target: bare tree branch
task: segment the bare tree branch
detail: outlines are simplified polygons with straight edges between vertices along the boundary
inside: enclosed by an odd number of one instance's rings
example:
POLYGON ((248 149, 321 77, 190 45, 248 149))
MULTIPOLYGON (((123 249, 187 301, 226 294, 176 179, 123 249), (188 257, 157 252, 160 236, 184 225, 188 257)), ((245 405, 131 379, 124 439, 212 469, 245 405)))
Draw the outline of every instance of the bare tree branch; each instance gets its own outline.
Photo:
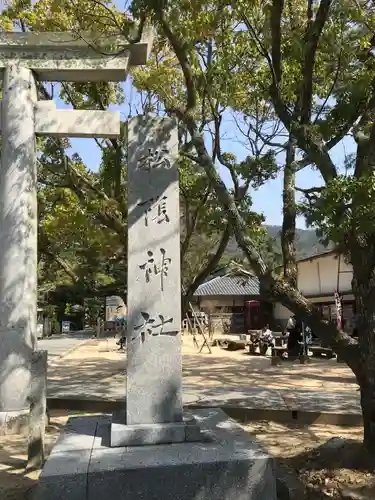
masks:
POLYGON ((303 76, 301 92, 300 109, 300 120, 302 124, 306 124, 310 122, 312 105, 313 89, 313 75, 315 64, 317 47, 326 22, 327 21, 332 0, 321 0, 319 6, 314 22, 312 19, 312 1, 309 0, 309 7, 308 11, 309 21, 304 46, 304 53, 301 73, 303 76))
POLYGON ((271 13, 271 24, 272 28, 271 32, 272 42, 271 48, 273 72, 274 84, 278 88, 280 84, 282 79, 281 48, 282 41, 281 32, 281 20, 284 7, 284 0, 273 0, 272 5, 273 5, 271 13))
POLYGON ((298 276, 296 260, 296 249, 295 245, 296 229, 296 213, 295 190, 295 177, 296 173, 295 162, 296 147, 294 138, 290 137, 286 152, 286 157, 284 171, 283 204, 283 219, 281 235, 281 242, 284 267, 284 278, 292 287, 297 288, 297 280, 298 276))
POLYGON ((231 235, 230 226, 228 223, 225 229, 222 234, 221 239, 218 246, 216 250, 210 257, 208 263, 204 267, 201 272, 197 275, 189 286, 185 293, 184 297, 185 309, 187 303, 193 298, 194 293, 197 289, 208 277, 215 269, 218 265, 223 254, 228 244, 231 235))
MULTIPOLYGON (((287 109, 281 98, 279 88, 277 84, 274 76, 270 91, 272 100, 277 114, 282 121, 289 132, 296 138, 298 147, 306 152, 311 162, 316 164, 326 182, 337 176, 337 171, 335 166, 331 159, 327 148, 322 138, 313 137, 310 127, 304 123, 300 124, 294 118, 294 121, 291 114, 287 109)), ((271 13, 271 23, 273 50, 276 58, 281 56, 281 52, 280 45, 275 45, 281 41, 281 18, 284 4, 282 0, 273 0, 273 5, 271 13)), ((315 30, 312 38, 315 44, 315 30)), ((328 2, 332 0, 321 0, 328 2)), ((318 30, 319 36, 322 32, 318 30)), ((319 29, 320 24, 316 25, 319 29)))
POLYGON ((171 29, 165 17, 164 9, 159 8, 156 13, 158 18, 165 33, 175 52, 180 64, 186 83, 187 94, 186 107, 186 112, 188 113, 195 109, 197 101, 196 94, 196 88, 192 68, 182 42, 176 34, 171 29))
POLYGON ((359 178, 366 172, 373 168, 375 155, 375 124, 374 120, 375 106, 375 78, 373 78, 371 86, 372 86, 371 98, 365 111, 356 127, 355 134, 355 139, 358 145, 354 173, 354 177, 359 178))
POLYGON ((58 264, 72 280, 73 284, 79 282, 79 278, 70 264, 59 255, 59 252, 55 245, 51 242, 46 234, 43 229, 39 226, 38 248, 39 252, 47 256, 58 264))
MULTIPOLYGON (((158 18, 162 23, 163 30, 173 47, 183 70, 189 102, 185 112, 181 109, 174 110, 177 115, 187 127, 196 150, 200 165, 203 167, 220 203, 224 210, 231 228, 238 244, 260 281, 261 292, 274 300, 278 300, 284 305, 297 314, 319 332, 320 337, 331 343, 338 353, 344 356, 350 366, 354 369, 358 368, 355 360, 349 355, 353 348, 358 348, 357 344, 350 336, 339 330, 334 330, 332 326, 322 321, 320 312, 302 296, 298 290, 279 278, 275 277, 270 269, 266 265, 258 251, 254 242, 248 234, 245 223, 239 212, 235 201, 228 191, 207 151, 203 137, 199 130, 192 113, 196 100, 196 92, 194 79, 188 59, 188 55, 185 45, 174 34, 169 26, 161 6, 154 6, 158 18)), ((315 144, 312 153, 327 162, 326 153, 321 147, 315 144)), ((327 178, 332 178, 336 173, 334 166, 331 162, 324 167, 333 168, 333 172, 328 172, 327 178)), ((299 127, 300 135, 299 139, 301 140, 301 130, 299 127)), ((308 140, 312 143, 312 137, 308 140)))
POLYGON ((323 192, 325 189, 325 187, 315 187, 304 189, 306 188, 300 188, 296 186, 295 189, 295 190, 304 194, 305 195, 313 194, 323 192))
POLYGON ((316 124, 319 119, 320 116, 323 112, 326 106, 328 101, 331 97, 333 92, 336 87, 341 68, 341 60, 343 52, 343 45, 342 41, 343 35, 343 28, 341 31, 341 41, 340 50, 338 58, 336 70, 334 78, 331 86, 323 103, 320 107, 319 111, 318 111, 314 120, 314 124, 316 124))

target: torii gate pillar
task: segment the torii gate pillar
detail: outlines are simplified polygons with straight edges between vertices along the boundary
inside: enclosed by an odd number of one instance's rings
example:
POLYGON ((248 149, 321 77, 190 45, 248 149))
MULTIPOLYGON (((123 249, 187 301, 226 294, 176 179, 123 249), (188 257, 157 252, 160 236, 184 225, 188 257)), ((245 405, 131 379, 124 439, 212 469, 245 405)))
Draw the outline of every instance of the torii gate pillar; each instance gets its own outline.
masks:
MULTIPOLYGON (((120 114, 111 112, 56 110, 52 103, 38 102, 36 80, 47 81, 93 82, 100 81, 125 81, 129 65, 141 65, 146 63, 152 44, 152 35, 149 30, 138 44, 122 46, 121 56, 104 56, 89 44, 98 44, 98 40, 85 36, 78 41, 69 33, 13 33, 0 35, 0 69, 3 73, 3 98, 1 106, 1 129, 2 135, 0 181, 0 433, 9 423, 23 414, 28 414, 30 404, 31 364, 32 353, 36 346, 37 300, 37 179, 35 135, 86 137, 116 137, 120 135, 120 114)), ((121 37, 112 37, 105 41, 112 47, 121 45, 121 37)))

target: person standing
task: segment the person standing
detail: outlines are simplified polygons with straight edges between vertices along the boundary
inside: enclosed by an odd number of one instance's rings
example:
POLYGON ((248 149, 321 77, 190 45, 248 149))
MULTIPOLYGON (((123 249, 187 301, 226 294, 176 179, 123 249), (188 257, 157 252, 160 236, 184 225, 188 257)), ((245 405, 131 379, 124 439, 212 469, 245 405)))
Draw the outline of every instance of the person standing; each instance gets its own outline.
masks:
POLYGON ((293 313, 289 318, 287 322, 286 328, 286 332, 290 334, 290 332, 294 330, 296 323, 295 316, 293 313))
POLYGON ((294 356, 298 356, 300 349, 300 345, 302 330, 302 323, 300 320, 296 320, 295 315, 292 315, 287 325, 287 330, 289 333, 287 344, 288 353, 288 357, 294 356))

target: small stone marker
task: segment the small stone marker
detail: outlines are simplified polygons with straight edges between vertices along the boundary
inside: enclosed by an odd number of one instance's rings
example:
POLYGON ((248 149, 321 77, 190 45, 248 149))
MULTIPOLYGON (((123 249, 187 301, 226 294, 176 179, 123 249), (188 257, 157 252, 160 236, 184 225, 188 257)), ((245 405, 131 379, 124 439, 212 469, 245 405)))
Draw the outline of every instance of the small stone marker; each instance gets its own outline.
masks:
POLYGON ((199 435, 192 422, 184 422, 181 391, 182 383, 181 345, 180 232, 178 166, 178 142, 177 125, 174 119, 139 116, 130 120, 128 127, 128 300, 126 415, 115 414, 112 422, 111 445, 116 446, 149 444, 186 441, 187 436, 199 435))
POLYGON ((99 339, 101 335, 102 331, 102 322, 100 317, 97 318, 96 331, 96 335, 97 339, 99 339))
POLYGON ((31 368, 32 378, 30 400, 29 427, 28 450, 28 460, 27 469, 38 469, 43 465, 45 457, 45 447, 44 443, 45 437, 45 431, 47 408, 47 368, 48 350, 33 351, 31 368))

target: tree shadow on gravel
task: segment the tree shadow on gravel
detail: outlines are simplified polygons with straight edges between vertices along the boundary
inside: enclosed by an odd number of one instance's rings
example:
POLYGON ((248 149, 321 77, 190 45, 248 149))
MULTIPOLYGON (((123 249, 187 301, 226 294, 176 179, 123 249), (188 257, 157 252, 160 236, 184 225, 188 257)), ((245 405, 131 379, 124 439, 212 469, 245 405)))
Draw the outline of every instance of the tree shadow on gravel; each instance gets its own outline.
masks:
MULTIPOLYGON (((34 490, 38 482, 40 471, 38 470, 30 472, 26 471, 27 461, 27 437, 21 434, 15 435, 1 436, 0 441, 0 500, 32 500, 34 490)), ((47 426, 45 439, 46 447, 46 457, 49 454, 65 425, 68 414, 77 415, 78 412, 51 411, 51 423, 47 426)))
MULTIPOLYGON (((362 442, 359 440, 336 436, 322 443, 315 446, 308 440, 304 451, 300 452, 293 456, 275 456, 276 473, 278 480, 278 500, 319 500, 323 499, 344 500, 375 500, 375 457, 368 455, 363 447, 362 442)), ((290 431, 295 430, 292 425, 290 431)), ((293 450, 292 445, 289 449, 293 450)))

